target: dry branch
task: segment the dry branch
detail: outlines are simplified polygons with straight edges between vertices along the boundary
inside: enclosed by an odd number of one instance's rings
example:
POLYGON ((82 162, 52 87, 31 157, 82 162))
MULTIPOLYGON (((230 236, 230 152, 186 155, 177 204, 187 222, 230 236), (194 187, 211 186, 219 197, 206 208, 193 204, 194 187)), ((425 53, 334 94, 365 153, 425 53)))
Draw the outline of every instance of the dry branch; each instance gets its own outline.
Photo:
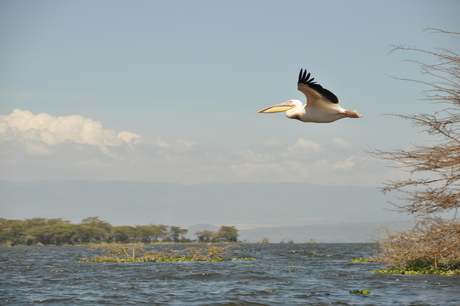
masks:
MULTIPOLYGON (((418 223, 413 229, 399 232, 381 230, 376 241, 382 248, 376 255, 384 263, 404 269, 414 268, 415 263, 433 269, 455 267, 460 266, 460 223, 458 219, 457 211, 460 207, 460 55, 454 51, 440 48, 431 51, 400 46, 391 51, 404 50, 434 56, 435 64, 428 64, 417 61, 409 61, 419 64, 423 73, 430 78, 430 81, 408 80, 428 86, 423 100, 431 103, 443 105, 445 108, 430 114, 393 115, 412 122, 413 126, 420 128, 434 139, 431 145, 413 144, 411 149, 390 151, 375 150, 369 153, 380 159, 395 161, 396 166, 409 174, 409 178, 388 182, 382 192, 399 191, 404 195, 400 197, 407 204, 396 206, 397 211, 412 214, 418 223), (450 214, 450 219, 439 218, 440 213, 450 214)), ((445 31, 437 29, 429 29, 433 33, 439 33, 453 35, 459 38, 460 33, 445 31)))

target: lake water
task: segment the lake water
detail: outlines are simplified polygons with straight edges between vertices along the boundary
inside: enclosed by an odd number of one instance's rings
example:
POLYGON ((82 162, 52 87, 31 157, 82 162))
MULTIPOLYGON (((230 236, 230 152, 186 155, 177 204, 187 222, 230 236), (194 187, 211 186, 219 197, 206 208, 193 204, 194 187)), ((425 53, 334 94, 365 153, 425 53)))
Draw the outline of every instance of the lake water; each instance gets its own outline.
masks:
MULTIPOLYGON (((379 263, 352 263, 349 259, 370 256, 369 244, 319 244, 243 244, 235 247, 230 257, 254 257, 256 261, 144 263, 94 263, 73 261, 94 255, 84 247, 26 247, 0 248, 0 305, 46 304, 61 305, 254 305, 410 305, 460 305, 460 276, 376 274, 369 271, 381 268, 379 263), (367 290, 372 290, 369 295, 350 294, 349 290, 367 290)), ((190 247, 173 245, 169 248, 190 247)), ((153 247, 161 250, 162 245, 153 247)))

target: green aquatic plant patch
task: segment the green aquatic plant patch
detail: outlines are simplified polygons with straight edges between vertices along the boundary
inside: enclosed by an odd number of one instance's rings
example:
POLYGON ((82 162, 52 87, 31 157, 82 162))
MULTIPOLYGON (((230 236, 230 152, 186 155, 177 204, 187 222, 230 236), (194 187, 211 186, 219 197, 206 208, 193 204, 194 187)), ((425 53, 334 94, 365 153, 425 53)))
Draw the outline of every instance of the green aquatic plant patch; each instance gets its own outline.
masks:
POLYGON ((420 259, 409 262, 405 262, 387 269, 383 270, 376 270, 371 272, 378 273, 405 274, 429 274, 452 275, 460 275, 460 263, 448 261, 438 262, 433 261, 435 260, 422 260, 420 259))
MULTIPOLYGON (((395 274, 427 274, 450 275, 460 275, 460 263, 446 261, 439 263, 439 262, 435 264, 433 260, 415 260, 413 261, 399 264, 399 265, 391 267, 388 269, 375 270, 371 271, 372 273, 395 274)), ((349 261, 358 263, 361 262, 379 262, 378 258, 358 258, 352 259, 349 261)))
MULTIPOLYGON (((103 252, 102 254, 87 258, 80 259, 79 262, 110 262, 114 263, 137 262, 172 262, 195 261, 208 261, 217 262, 225 260, 229 254, 228 250, 236 245, 228 245, 222 246, 209 244, 203 247, 201 246, 187 248, 180 250, 176 250, 168 248, 158 251, 151 250, 149 251, 145 249, 145 245, 141 244, 130 244, 106 243, 104 244, 93 245, 90 250, 103 252)), ((239 261, 256 260, 252 258, 232 258, 231 261, 239 261)))
POLYGON ((369 290, 350 290, 352 291, 348 291, 352 294, 369 294, 372 292, 369 290))
POLYGON ((248 261, 257 260, 254 258, 248 258, 244 257, 246 258, 232 258, 231 261, 248 261))
POLYGON ((354 262, 377 262, 379 261, 375 258, 371 257, 369 258, 359 257, 357 258, 352 259, 349 261, 354 262))
POLYGON ((394 269, 382 270, 373 270, 372 273, 378 273, 387 274, 385 273, 392 274, 404 274, 408 275, 417 274, 431 274, 446 275, 451 276, 456 275, 460 275, 460 271, 459 269, 455 270, 404 270, 396 268, 397 269, 392 268, 394 269))

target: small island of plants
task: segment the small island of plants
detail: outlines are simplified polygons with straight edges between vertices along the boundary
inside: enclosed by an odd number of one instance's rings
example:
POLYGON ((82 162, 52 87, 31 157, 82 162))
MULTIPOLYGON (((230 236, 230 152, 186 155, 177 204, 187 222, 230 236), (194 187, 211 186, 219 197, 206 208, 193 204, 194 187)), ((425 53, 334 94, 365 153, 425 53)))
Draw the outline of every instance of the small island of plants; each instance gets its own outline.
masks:
MULTIPOLYGON (((129 262, 171 262, 194 261, 222 261, 228 258, 230 248, 234 247, 234 245, 227 245, 223 246, 208 244, 202 247, 202 246, 189 247, 181 250, 177 250, 166 248, 160 251, 151 250, 147 250, 145 245, 140 243, 132 244, 108 243, 103 243, 91 246, 90 250, 101 251, 101 254, 88 258, 84 258, 78 261, 81 262, 110 262, 114 263, 129 262)), ((238 261, 255 260, 254 258, 231 258, 232 261, 238 261)))
POLYGON ((348 291, 352 294, 369 294, 372 292, 369 290, 350 290, 352 291, 348 291))

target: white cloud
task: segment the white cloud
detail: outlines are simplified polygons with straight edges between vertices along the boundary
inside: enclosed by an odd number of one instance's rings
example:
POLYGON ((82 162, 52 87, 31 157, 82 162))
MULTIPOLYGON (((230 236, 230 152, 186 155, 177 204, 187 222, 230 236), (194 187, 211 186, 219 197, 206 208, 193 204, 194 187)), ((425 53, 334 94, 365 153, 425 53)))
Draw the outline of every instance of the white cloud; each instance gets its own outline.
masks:
POLYGON ((339 138, 336 138, 332 139, 332 146, 337 149, 341 150, 345 150, 350 151, 355 149, 354 145, 350 142, 350 141, 339 138))
POLYGON ((139 135, 125 131, 124 131, 117 133, 117 138, 122 140, 123 141, 127 143, 133 142, 140 139, 141 138, 139 135))
POLYGON ((274 138, 270 138, 265 140, 261 143, 262 146, 267 147, 279 147, 283 145, 283 143, 278 139, 274 138))
MULTIPOLYGON (((354 161, 355 157, 348 152, 341 151, 337 151, 338 145, 347 147, 349 151, 353 151, 353 145, 344 140, 338 139, 334 139, 328 144, 322 144, 303 138, 299 138, 294 144, 281 146, 271 147, 270 150, 265 150, 266 142, 262 142, 258 150, 250 150, 237 153, 240 159, 231 166, 236 175, 248 181, 265 182, 304 182, 326 184, 342 184, 343 174, 343 170, 352 169, 355 165, 354 161)), ((271 139, 270 143, 275 143, 271 139)))
POLYGON ((353 160, 354 158, 354 156, 351 156, 345 160, 334 163, 332 166, 333 169, 344 169, 344 170, 352 168, 355 164, 353 160))
POLYGON ((80 144, 86 144, 99 146, 103 147, 108 146, 116 146, 134 141, 140 139, 140 135, 123 131, 117 134, 112 130, 104 129, 101 123, 78 115, 64 116, 53 116, 48 114, 42 113, 34 115, 30 111, 15 109, 10 115, 0 115, 0 137, 4 140, 10 140, 18 138, 22 138, 26 140, 42 142, 48 145, 55 145, 70 141, 80 144))
POLYGON ((168 141, 160 137, 157 137, 150 142, 151 144, 169 152, 182 153, 190 152, 191 151, 197 146, 197 142, 186 141, 181 139, 177 139, 173 141, 168 141))
POLYGON ((349 140, 336 138, 322 143, 299 137, 294 143, 287 143, 275 138, 271 138, 249 148, 236 150, 205 146, 193 141, 181 139, 167 139, 162 137, 146 138, 127 131, 116 132, 103 127, 102 123, 80 116, 54 116, 47 114, 32 114, 31 112, 17 109, 10 114, 0 116, 0 179, 7 180, 51 179, 118 180, 184 183, 256 182, 263 183, 292 182, 338 185, 378 185, 388 176, 389 170, 384 167, 384 163, 371 157, 357 148, 349 140))
POLYGON ((284 158, 291 158, 295 160, 301 159, 313 156, 323 151, 323 146, 320 144, 313 141, 307 140, 308 139, 299 138, 294 145, 288 147, 280 153, 284 158))
POLYGON ((50 155, 53 153, 52 152, 45 144, 37 142, 26 143, 25 149, 27 152, 29 154, 33 156, 45 156, 50 155))

